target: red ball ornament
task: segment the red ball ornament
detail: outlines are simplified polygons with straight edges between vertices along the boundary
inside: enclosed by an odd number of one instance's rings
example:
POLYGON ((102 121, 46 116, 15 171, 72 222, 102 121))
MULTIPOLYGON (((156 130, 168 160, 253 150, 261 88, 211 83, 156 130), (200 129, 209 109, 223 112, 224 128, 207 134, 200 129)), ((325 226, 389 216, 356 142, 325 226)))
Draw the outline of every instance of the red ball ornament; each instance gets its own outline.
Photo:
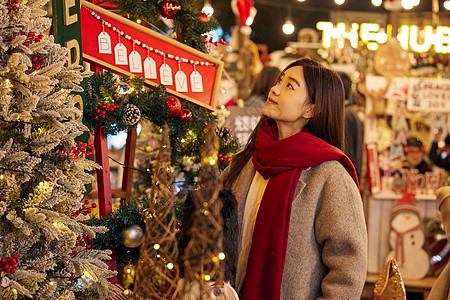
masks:
POLYGON ((201 21, 205 23, 210 21, 210 17, 204 13, 200 12, 198 15, 198 17, 200 20, 201 21))
POLYGON ((180 116, 180 120, 184 122, 187 122, 192 116, 192 112, 187 109, 182 109, 179 114, 180 116))
POLYGON ((178 98, 172 95, 169 95, 165 103, 165 106, 168 108, 169 112, 169 117, 172 118, 176 117, 180 112, 181 110, 181 104, 178 98))
POLYGON ((163 4, 161 6, 161 14, 164 18, 171 19, 175 18, 181 9, 181 6, 177 0, 164 0, 163 4))

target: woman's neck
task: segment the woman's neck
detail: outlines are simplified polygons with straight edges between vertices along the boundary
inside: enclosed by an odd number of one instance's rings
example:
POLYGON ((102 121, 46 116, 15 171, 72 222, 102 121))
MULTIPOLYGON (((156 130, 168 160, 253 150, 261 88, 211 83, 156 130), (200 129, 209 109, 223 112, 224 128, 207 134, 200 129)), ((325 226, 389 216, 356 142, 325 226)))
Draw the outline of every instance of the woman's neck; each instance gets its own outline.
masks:
POLYGON ((303 122, 294 122, 296 123, 288 122, 284 122, 276 121, 277 125, 278 135, 278 140, 281 140, 287 138, 296 134, 299 132, 303 131, 307 123, 307 120, 303 120, 303 122))

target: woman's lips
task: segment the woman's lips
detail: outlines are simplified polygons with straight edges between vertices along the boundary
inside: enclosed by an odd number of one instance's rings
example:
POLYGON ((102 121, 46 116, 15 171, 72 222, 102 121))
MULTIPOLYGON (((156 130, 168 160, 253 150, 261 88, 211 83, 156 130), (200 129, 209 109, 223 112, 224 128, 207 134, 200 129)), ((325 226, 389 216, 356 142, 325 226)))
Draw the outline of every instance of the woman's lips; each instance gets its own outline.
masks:
POLYGON ((270 98, 268 98, 267 102, 270 103, 277 104, 275 105, 279 104, 270 98))

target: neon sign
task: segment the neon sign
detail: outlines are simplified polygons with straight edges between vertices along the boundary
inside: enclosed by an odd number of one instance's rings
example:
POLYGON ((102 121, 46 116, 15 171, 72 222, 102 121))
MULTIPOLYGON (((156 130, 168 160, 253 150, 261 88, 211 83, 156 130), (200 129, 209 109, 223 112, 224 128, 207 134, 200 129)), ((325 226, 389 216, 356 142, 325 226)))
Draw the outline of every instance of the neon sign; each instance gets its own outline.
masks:
MULTIPOLYGON (((341 50, 344 46, 346 39, 353 48, 357 48, 360 41, 367 45, 368 49, 373 51, 377 50, 380 44, 384 44, 388 38, 387 34, 380 28, 379 24, 373 23, 360 23, 362 24, 352 23, 349 28, 345 23, 337 23, 335 27, 332 22, 318 22, 316 25, 317 29, 322 31, 322 43, 323 47, 327 48, 331 47, 333 40, 341 50)), ((397 39, 404 50, 410 50, 421 53, 429 51, 433 46, 436 53, 450 53, 450 27, 441 26, 437 26, 435 30, 430 26, 425 26, 423 30, 419 30, 415 25, 410 26, 404 25, 400 27, 397 39)))

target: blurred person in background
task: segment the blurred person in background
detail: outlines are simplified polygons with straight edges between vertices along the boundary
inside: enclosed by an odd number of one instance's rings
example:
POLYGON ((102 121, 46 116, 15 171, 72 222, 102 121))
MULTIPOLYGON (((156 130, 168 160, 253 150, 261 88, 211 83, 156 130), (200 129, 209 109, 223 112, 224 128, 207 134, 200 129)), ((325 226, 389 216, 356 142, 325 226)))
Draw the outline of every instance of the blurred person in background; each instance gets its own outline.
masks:
POLYGON ((255 79, 251 92, 247 98, 244 102, 244 107, 256 107, 261 108, 265 105, 270 89, 274 84, 276 80, 280 73, 280 69, 276 67, 270 66, 264 66, 262 70, 258 74, 255 79))
POLYGON ((437 129, 433 129, 433 139, 431 147, 429 153, 429 157, 432 162, 437 166, 446 170, 446 171, 450 171, 450 134, 446 136, 444 146, 441 148, 438 147, 438 144, 441 138, 441 132, 437 129))
POLYGON ((359 118, 356 111, 352 106, 351 102, 352 90, 352 82, 350 78, 346 73, 342 72, 338 72, 343 84, 345 95, 345 146, 344 151, 353 164, 357 173, 359 182, 361 181, 361 175, 363 156, 363 139, 364 133, 363 124, 359 118))
POLYGON ((422 175, 426 172, 432 172, 432 169, 430 165, 427 161, 425 157, 426 151, 424 146, 422 142, 416 137, 408 137, 406 141, 406 145, 404 149, 405 153, 405 157, 402 164, 402 168, 410 170, 413 169, 417 169, 422 175))

